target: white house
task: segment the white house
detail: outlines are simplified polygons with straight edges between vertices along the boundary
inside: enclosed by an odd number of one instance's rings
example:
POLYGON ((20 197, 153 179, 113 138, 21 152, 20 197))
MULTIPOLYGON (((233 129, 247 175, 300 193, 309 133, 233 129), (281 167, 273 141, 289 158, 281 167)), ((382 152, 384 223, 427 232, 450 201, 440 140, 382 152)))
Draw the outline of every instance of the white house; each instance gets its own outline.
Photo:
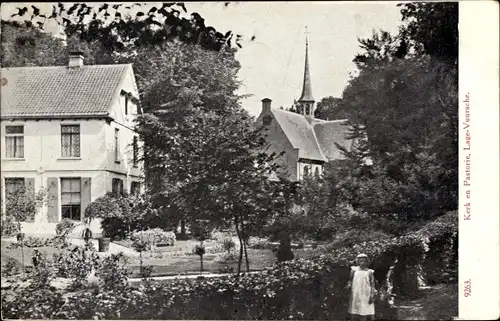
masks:
MULTIPOLYGON (((17 184, 27 184, 36 190, 47 188, 49 197, 47 202, 36 215, 34 221, 24 223, 23 232, 37 234, 54 234, 56 224, 65 217, 79 222, 83 221, 85 209, 90 202, 112 190, 136 193, 142 189, 143 170, 138 158, 139 148, 138 136, 134 131, 134 119, 141 111, 138 101, 138 92, 131 64, 109 65, 84 65, 82 53, 70 53, 68 66, 1 68, 1 189, 2 205, 5 210, 5 196, 17 184)), ((100 229, 99 224, 95 221, 91 228, 97 233, 100 229)))

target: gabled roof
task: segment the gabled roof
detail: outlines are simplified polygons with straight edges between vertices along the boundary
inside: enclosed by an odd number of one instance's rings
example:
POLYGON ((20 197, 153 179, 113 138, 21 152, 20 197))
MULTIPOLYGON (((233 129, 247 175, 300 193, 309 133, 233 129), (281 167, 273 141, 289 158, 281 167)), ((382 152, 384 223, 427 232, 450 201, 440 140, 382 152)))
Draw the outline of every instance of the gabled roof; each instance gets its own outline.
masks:
POLYGON ((324 155, 330 160, 345 159, 345 155, 336 147, 335 143, 336 143, 350 151, 352 144, 352 140, 346 140, 346 134, 348 134, 349 127, 345 120, 335 120, 333 121, 323 121, 315 123, 313 126, 316 137, 324 155))
POLYGON ((1 68, 1 77, 4 84, 1 88, 1 118, 33 118, 72 117, 85 117, 108 116, 110 105, 114 97, 119 93, 118 88, 127 71, 131 71, 131 64, 122 64, 120 65, 90 65, 79 68, 70 68, 66 66, 5 68, 1 68))
POLYGON ((304 116, 296 113, 279 109, 271 108, 271 112, 294 148, 298 149, 299 153, 298 157, 300 158, 324 161, 328 160, 322 152, 315 135, 313 128, 304 116))
POLYGON ((294 148, 298 148, 298 158, 328 162, 330 160, 344 159, 345 157, 334 143, 336 143, 350 150, 352 145, 352 140, 345 139, 349 129, 346 120, 339 120, 327 121, 319 119, 308 119, 302 115, 288 111, 279 109, 271 108, 271 112, 294 148))

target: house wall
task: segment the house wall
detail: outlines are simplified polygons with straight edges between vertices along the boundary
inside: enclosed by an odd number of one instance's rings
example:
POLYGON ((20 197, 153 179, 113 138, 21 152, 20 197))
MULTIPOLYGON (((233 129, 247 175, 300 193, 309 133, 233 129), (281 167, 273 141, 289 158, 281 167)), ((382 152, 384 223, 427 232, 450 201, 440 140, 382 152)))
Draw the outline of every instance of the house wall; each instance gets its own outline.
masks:
POLYGON ((133 101, 128 100, 127 108, 125 108, 126 97, 121 94, 121 90, 131 94, 135 97, 138 97, 138 92, 135 84, 135 80, 132 68, 130 68, 124 77, 110 106, 110 116, 114 119, 105 128, 105 145, 107 164, 107 169, 114 172, 123 173, 129 176, 138 177, 143 177, 143 167, 140 161, 136 166, 133 165, 133 149, 132 145, 134 136, 138 136, 134 131, 134 121, 138 114, 137 106, 133 101), (116 161, 114 148, 115 144, 115 129, 119 130, 119 146, 120 156, 118 162, 116 161))
POLYGON ((297 163, 297 175, 299 179, 303 179, 306 170, 305 169, 307 166, 309 169, 309 173, 310 175, 314 175, 316 171, 317 168, 318 170, 318 174, 322 176, 323 170, 323 165, 319 164, 312 163, 305 160, 302 160, 297 163))
POLYGON ((1 157, 2 172, 49 171, 58 170, 101 170, 106 169, 107 161, 103 156, 106 152, 105 120, 52 120, 2 121, 1 124, 2 159, 1 157), (12 125, 24 125, 24 159, 6 159, 5 126, 12 125), (80 157, 74 158, 63 158, 61 151, 61 125, 71 125, 74 124, 80 124, 80 157))
MULTIPOLYGON (((132 181, 143 182, 142 162, 138 162, 136 167, 133 163, 133 138, 136 134, 133 129, 134 119, 137 115, 137 108, 133 102, 128 102, 128 115, 125 115, 125 97, 119 94, 122 89, 137 96, 137 92, 133 82, 133 75, 128 74, 124 79, 121 87, 111 105, 110 114, 116 119, 112 121, 101 119, 33 120, 6 120, 1 122, 0 130, 1 136, 1 168, 0 189, 2 204, 2 209, 5 209, 5 178, 20 177, 33 180, 35 192, 48 187, 50 182, 57 191, 51 199, 51 204, 46 203, 41 207, 32 223, 23 223, 23 232, 31 234, 55 234, 55 226, 61 219, 61 205, 60 184, 61 178, 68 177, 79 177, 90 183, 84 192, 87 196, 81 207, 82 217, 87 205, 94 200, 112 190, 112 178, 119 178, 123 180, 125 191, 130 192, 132 181), (24 125, 24 157, 20 159, 6 159, 5 127, 10 125, 24 125), (76 125, 80 125, 80 157, 68 158, 62 157, 61 146, 61 125, 76 125), (119 128, 119 151, 120 155, 117 163, 115 155, 115 128, 119 128)), ((94 221, 91 227, 94 233, 100 233, 100 225, 98 221, 94 221)))
POLYGON ((294 181, 298 180, 297 168, 298 156, 298 150, 294 148, 281 128, 271 112, 263 111, 256 121, 257 128, 262 128, 264 134, 268 143, 265 150, 269 153, 275 152, 277 155, 284 151, 285 153, 276 162, 282 167, 278 174, 279 175, 289 180, 294 181), (272 117, 271 123, 266 125, 263 124, 263 118, 267 115, 272 117))

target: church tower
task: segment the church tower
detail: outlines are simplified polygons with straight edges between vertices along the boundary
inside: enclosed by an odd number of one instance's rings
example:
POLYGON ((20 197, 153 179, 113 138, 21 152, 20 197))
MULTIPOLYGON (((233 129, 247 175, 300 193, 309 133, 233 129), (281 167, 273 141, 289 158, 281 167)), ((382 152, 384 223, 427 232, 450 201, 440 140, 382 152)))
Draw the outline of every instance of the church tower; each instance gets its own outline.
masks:
POLYGON ((314 117, 314 107, 315 101, 312 94, 310 74, 308 56, 308 41, 306 36, 305 60, 304 74, 303 85, 302 93, 298 101, 299 109, 300 113, 307 117, 309 119, 314 117))

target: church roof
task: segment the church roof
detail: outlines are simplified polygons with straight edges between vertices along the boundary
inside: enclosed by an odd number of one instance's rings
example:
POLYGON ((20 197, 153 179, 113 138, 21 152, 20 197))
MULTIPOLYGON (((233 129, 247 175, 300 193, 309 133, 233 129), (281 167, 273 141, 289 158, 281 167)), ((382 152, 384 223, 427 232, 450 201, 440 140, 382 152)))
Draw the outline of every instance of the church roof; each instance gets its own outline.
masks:
POLYGON ((322 152, 317 140, 313 128, 304 116, 296 113, 279 109, 271 108, 271 112, 294 148, 298 149, 299 154, 299 158, 310 159, 314 160, 327 161, 327 159, 322 152))
POLYGON ((314 119, 310 122, 302 115, 288 111, 279 109, 271 108, 272 113, 293 147, 298 149, 299 154, 299 158, 328 162, 330 160, 344 159, 345 157, 335 144, 338 144, 350 150, 352 145, 352 140, 345 139, 348 132, 348 126, 345 120, 337 120, 329 121, 318 119, 314 119))
POLYGON ((345 120, 335 120, 333 121, 324 121, 313 124, 314 131, 316 135, 316 137, 324 155, 330 160, 337 159, 344 159, 345 157, 340 150, 336 147, 335 142, 348 150, 350 150, 352 146, 352 140, 346 140, 346 134, 348 133, 349 127, 345 120))

